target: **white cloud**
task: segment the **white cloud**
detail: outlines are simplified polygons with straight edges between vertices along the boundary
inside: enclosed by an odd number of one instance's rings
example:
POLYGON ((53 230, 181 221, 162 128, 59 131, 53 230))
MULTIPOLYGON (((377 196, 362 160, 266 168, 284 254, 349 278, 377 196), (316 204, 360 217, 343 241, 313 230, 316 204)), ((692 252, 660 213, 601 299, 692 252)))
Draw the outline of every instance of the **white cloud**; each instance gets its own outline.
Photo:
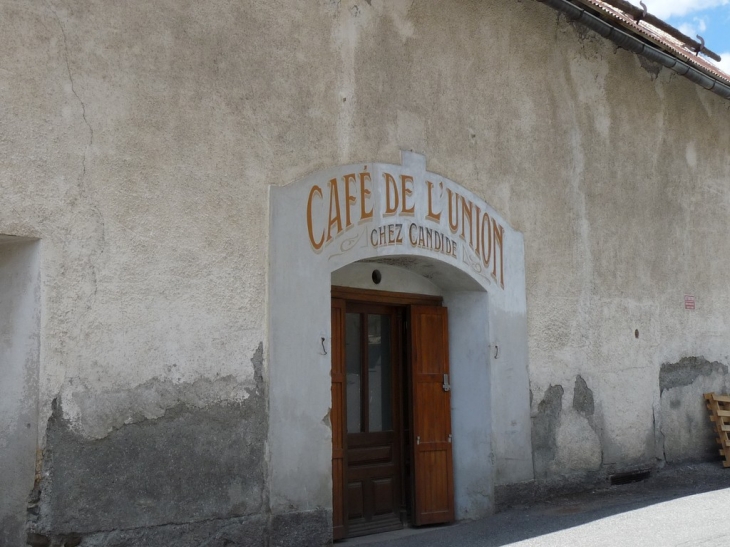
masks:
POLYGON ((697 33, 698 35, 698 29, 689 23, 682 23, 677 27, 679 31, 689 37, 694 38, 697 33))
POLYGON ((693 39, 699 34, 704 32, 707 28, 705 20, 706 19, 695 17, 692 22, 685 22, 681 24, 676 28, 681 32, 693 39))
MULTIPOLYGON (((662 19, 666 19, 673 16, 684 16, 690 13, 700 11, 707 9, 730 4, 730 0, 644 0, 648 10, 648 12, 662 19)), ((638 7, 638 0, 634 2, 638 7)))

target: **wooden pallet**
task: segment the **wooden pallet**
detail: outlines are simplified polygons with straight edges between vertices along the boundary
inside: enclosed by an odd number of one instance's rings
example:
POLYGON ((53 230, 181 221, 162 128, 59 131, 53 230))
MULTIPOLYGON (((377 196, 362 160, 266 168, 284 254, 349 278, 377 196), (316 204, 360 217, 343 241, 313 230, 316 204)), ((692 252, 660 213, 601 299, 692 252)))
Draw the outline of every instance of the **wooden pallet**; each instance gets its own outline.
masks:
POLYGON ((717 434, 716 440, 720 447, 719 453, 724 457, 723 466, 730 467, 730 396, 726 395, 718 395, 714 393, 705 393, 704 397, 707 403, 707 407, 710 412, 710 420, 714 423, 717 434))

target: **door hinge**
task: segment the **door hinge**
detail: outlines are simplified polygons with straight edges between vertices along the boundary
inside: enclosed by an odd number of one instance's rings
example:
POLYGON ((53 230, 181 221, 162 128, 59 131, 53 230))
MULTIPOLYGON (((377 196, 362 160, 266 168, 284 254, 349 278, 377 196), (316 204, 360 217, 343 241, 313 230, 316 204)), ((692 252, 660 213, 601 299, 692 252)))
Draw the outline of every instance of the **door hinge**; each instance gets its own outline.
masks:
POLYGON ((449 434, 448 439, 448 443, 452 443, 452 434, 449 434))

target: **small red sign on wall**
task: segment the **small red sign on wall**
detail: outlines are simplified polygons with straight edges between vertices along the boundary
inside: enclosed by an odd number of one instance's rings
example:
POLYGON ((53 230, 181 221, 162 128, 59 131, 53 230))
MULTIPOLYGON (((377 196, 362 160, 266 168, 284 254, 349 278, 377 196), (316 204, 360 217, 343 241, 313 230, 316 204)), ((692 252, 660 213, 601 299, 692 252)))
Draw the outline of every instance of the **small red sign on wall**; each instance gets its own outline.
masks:
POLYGON ((689 295, 684 295, 684 299, 685 309, 688 310, 695 310, 695 296, 689 295))

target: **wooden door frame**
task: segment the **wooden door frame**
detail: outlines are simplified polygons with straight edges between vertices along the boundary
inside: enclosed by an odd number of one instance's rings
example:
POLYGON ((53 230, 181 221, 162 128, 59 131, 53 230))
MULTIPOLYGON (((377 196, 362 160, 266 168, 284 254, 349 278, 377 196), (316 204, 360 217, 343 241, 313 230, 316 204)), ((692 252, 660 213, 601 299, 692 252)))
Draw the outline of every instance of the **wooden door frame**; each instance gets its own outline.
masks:
POLYGON ((443 305, 443 296, 428 295, 412 293, 392 292, 336 286, 331 286, 331 298, 342 299, 348 301, 399 306, 420 305, 427 305, 438 306, 443 305))
POLYGON ((331 345, 330 369, 332 406, 331 411, 332 437, 332 449, 331 472, 333 487, 333 528, 332 533, 334 541, 347 537, 347 521, 346 517, 348 508, 346 490, 347 451, 346 446, 346 418, 342 412, 346 410, 345 395, 346 384, 344 366, 345 326, 344 315, 346 311, 346 302, 341 299, 331 298, 330 302, 333 345, 331 345), (333 321, 336 309, 341 317, 339 321, 333 321), (336 359, 339 364, 336 370, 332 362, 336 359), (340 495, 340 504, 337 505, 337 491, 340 495), (340 333, 335 337, 335 331, 340 333))
MULTIPOLYGON (((399 361, 400 366, 394 372, 395 380, 393 388, 394 393, 406 391, 408 395, 407 415, 404 415, 403 409, 394 407, 394 424, 400 428, 399 441, 396 448, 401 467, 400 472, 400 495, 403 502, 407 491, 411 508, 415 508, 415 487, 411 483, 407 489, 403 455, 406 449, 410 450, 411 470, 410 483, 415 480, 413 445, 412 439, 406 439, 405 423, 409 424, 408 431, 412 434, 413 426, 412 380, 410 372, 412 364, 412 350, 410 340, 410 306, 443 306, 443 296, 384 291, 337 286, 332 285, 331 290, 331 300, 344 301, 344 311, 347 312, 348 304, 382 306, 402 309, 398 321, 402 340, 394 341, 402 357, 399 361), (408 385, 404 385, 407 379, 408 385)), ((344 472, 343 482, 346 491, 347 479, 347 448, 346 407, 343 416, 343 432, 344 472)), ((345 490, 344 509, 344 538, 348 537, 347 532, 347 503, 345 490)))

